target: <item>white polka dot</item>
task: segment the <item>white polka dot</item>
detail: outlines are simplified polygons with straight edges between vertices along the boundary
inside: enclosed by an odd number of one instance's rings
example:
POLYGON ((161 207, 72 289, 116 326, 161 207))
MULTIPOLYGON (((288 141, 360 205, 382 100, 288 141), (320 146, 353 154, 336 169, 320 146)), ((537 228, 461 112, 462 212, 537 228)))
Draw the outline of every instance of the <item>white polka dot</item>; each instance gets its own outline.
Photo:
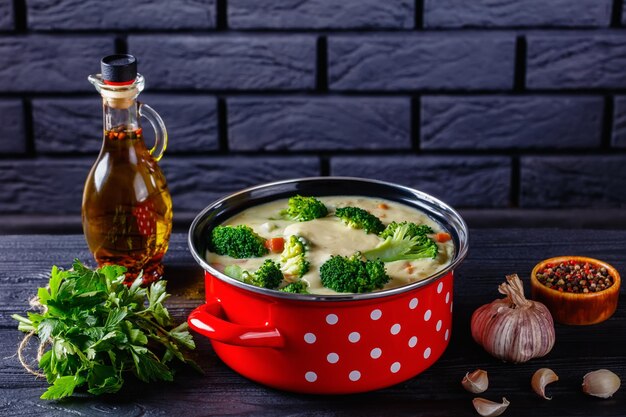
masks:
POLYGON ((416 308, 418 304, 418 299, 416 298, 412 298, 409 303, 409 307, 410 309, 414 309, 416 308))
POLYGON ((447 292, 445 298, 446 305, 448 302, 449 304, 450 298, 450 292, 447 292))
POLYGON ((338 321, 338 316, 334 314, 328 314, 326 317, 326 322, 331 325, 333 325, 337 323, 338 321))
POLYGON ((430 309, 426 311, 424 315, 424 320, 426 321, 430 320, 430 319, 432 315, 432 313, 430 309))
POLYGON ((437 287, 437 293, 441 293, 443 288, 443 282, 440 282, 437 287))
POLYGON ((361 373, 357 370, 354 370, 349 373, 349 379, 354 382, 354 381, 358 381, 361 377, 361 373))
POLYGON ((361 336, 360 335, 358 332, 351 332, 348 337, 349 341, 353 343, 355 343, 359 341, 361 336))
POLYGON ((431 353, 431 348, 429 347, 427 348, 426 348, 423 354, 424 358, 424 359, 428 359, 430 357, 431 353))
POLYGON ((442 327, 442 320, 439 320, 436 325, 436 331, 440 331, 442 327))
POLYGON ((447 341, 449 337, 449 330, 448 328, 445 332, 444 339, 447 341))
POLYGON ((391 325, 390 331, 392 335, 396 335, 400 332, 401 328, 401 325, 397 323, 392 326, 391 325))
POLYGON ((375 348, 371 350, 370 355, 373 359, 378 359, 382 354, 382 350, 379 348, 375 348))
POLYGON ((316 342, 316 338, 315 334, 311 333, 307 333, 304 336, 305 343, 312 344, 316 342))
POLYGON ((374 309, 370 314, 370 318, 373 320, 377 320, 380 319, 382 315, 382 311, 378 309, 374 309))
POLYGON ((339 359, 339 355, 336 353, 332 352, 327 355, 327 361, 332 364, 337 363, 339 359))
POLYGON ((311 382, 315 382, 317 379, 317 374, 314 372, 310 371, 305 373, 305 377, 306 381, 311 382))
POLYGON ((418 338, 415 336, 413 336, 409 339, 408 346, 412 348, 415 347, 418 341, 418 338))
POLYGON ((400 370, 401 364, 399 362, 395 362, 391 365, 390 370, 392 373, 396 373, 400 370))
POLYGON ((450 305, 450 312, 454 311, 453 310, 453 302, 451 302, 450 305))

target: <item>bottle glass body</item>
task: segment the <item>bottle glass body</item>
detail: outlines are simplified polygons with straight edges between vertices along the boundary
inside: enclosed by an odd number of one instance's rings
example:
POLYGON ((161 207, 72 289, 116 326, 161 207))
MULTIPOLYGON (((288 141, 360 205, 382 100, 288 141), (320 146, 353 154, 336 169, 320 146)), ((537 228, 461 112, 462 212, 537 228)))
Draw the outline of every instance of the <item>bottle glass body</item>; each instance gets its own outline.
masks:
POLYGON ((160 279, 163 274, 162 258, 167 250, 172 226, 172 202, 165 178, 152 151, 147 148, 143 138, 143 130, 139 121, 141 107, 134 97, 112 100, 103 95, 104 131, 101 151, 86 180, 82 205, 82 221, 84 233, 89 247, 99 265, 116 264, 127 267, 127 282, 131 283, 142 269, 145 284, 160 279))

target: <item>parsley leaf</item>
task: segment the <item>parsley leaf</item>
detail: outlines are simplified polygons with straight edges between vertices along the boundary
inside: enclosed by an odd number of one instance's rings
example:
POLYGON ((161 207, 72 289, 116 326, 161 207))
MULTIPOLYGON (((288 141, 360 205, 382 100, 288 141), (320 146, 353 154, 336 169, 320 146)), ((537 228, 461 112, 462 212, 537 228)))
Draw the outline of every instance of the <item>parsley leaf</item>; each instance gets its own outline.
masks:
POLYGON ((84 381, 82 378, 72 375, 68 376, 59 377, 54 381, 53 385, 48 388, 47 391, 42 394, 41 399, 57 399, 65 397, 72 395, 75 388, 83 383, 84 381))
POLYGON ((40 313, 27 312, 27 317, 12 315, 18 322, 18 329, 24 332, 35 332, 42 342, 49 342, 50 348, 41 357, 39 364, 51 386, 42 394, 41 399, 57 399, 71 396, 77 388, 82 388, 95 395, 119 392, 124 382, 123 375, 132 371, 141 381, 172 381, 173 373, 167 364, 174 358, 197 369, 197 365, 187 357, 186 353, 196 347, 185 322, 172 329, 172 318, 163 303, 168 297, 165 280, 154 283, 148 288, 141 288, 141 276, 128 288, 124 283, 125 268, 113 265, 92 270, 76 260, 71 270, 64 271, 54 265, 47 288, 38 288, 37 294, 44 311, 40 313))

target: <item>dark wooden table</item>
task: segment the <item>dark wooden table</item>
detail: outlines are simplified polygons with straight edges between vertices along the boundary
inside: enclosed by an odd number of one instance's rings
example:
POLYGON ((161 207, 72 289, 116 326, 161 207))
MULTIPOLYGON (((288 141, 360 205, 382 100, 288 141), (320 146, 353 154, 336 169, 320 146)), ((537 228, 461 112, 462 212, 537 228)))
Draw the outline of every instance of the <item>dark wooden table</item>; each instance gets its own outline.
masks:
MULTIPOLYGON (((504 416, 626 416, 626 387, 622 387, 612 399, 602 400, 586 396, 581 391, 582 376, 589 371, 606 367, 626 379, 626 302, 622 288, 622 302, 614 316, 604 323, 585 327, 556 326, 556 345, 547 357, 516 365, 503 363, 491 357, 472 341, 470 334, 470 315, 477 307, 498 297, 497 285, 503 281, 505 274, 516 272, 524 279, 527 290, 529 273, 536 262, 547 257, 569 254, 585 255, 606 260, 622 272, 626 272, 626 231, 559 230, 537 229, 518 230, 484 229, 471 231, 470 255, 455 275, 454 324, 450 346, 440 360, 426 372, 397 386, 366 394, 343 396, 320 396, 291 394, 270 389, 247 380, 230 370, 216 357, 207 341, 199 336, 197 358, 207 374, 200 375, 188 370, 180 370, 173 383, 145 384, 130 380, 119 394, 97 398, 84 395, 64 401, 46 401, 38 399, 47 384, 25 372, 14 353, 22 336, 10 316, 28 310, 28 300, 46 280, 52 264, 68 267, 73 259, 92 260, 82 236, 0 236, 0 416, 65 416, 70 415, 173 416, 246 415, 336 416, 476 416, 471 401, 474 396, 461 388, 460 381, 466 372, 481 367, 489 372, 490 386, 484 397, 498 401, 504 396, 512 402, 504 416), (559 375, 560 381, 549 386, 548 392, 555 398, 550 402, 539 398, 530 390, 530 378, 536 369, 549 366, 559 375)), ((174 235, 166 260, 169 292, 174 294, 167 304, 177 320, 184 320, 189 311, 203 301, 202 272, 188 253, 184 234, 174 235)), ((33 358, 35 349, 30 349, 28 357, 33 358)))

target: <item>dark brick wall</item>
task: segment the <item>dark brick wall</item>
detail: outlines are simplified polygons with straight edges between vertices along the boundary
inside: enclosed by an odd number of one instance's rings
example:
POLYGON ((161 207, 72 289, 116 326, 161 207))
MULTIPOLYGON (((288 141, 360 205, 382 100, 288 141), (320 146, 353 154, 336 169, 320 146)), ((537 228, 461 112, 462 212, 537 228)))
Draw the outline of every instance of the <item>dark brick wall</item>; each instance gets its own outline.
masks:
POLYGON ((141 98, 161 113, 170 131, 170 145, 162 162, 178 213, 195 213, 218 196, 254 184, 283 178, 324 175, 362 176, 397 182, 427 191, 460 208, 485 209, 626 208, 626 0, 133 0, 111 0, 105 8, 100 0, 0 0, 0 214, 79 214, 83 181, 100 148, 101 120, 100 100, 85 76, 98 71, 100 57, 114 52, 136 54, 148 88, 141 98))
POLYGON ((465 0, 424 0, 424 26, 428 28, 505 27, 607 27, 611 20, 612 0, 465 0))

